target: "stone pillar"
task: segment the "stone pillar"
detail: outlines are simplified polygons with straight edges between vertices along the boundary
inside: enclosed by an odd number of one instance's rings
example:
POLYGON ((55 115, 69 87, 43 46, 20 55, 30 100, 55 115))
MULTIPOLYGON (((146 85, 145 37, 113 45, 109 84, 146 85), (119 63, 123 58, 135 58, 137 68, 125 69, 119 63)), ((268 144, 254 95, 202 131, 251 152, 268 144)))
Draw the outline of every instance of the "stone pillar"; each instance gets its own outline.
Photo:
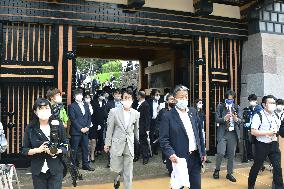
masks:
MULTIPOLYGON (((241 101, 241 106, 242 108, 248 105, 247 98, 249 94, 254 93, 261 99, 265 95, 271 94, 278 98, 284 98, 284 35, 271 34, 267 33, 258 33, 249 36, 247 41, 243 44, 242 69, 242 78, 241 101)), ((282 169, 284 166, 284 139, 280 138, 280 147, 282 154, 282 161, 281 159, 282 169)), ((284 168, 283 171, 284 176, 284 168)))
POLYGON ((272 94, 278 98, 284 98, 284 86, 283 88, 284 80, 284 35, 271 34, 265 33, 258 33, 249 36, 247 41, 243 44, 242 69, 242 79, 241 106, 243 107, 247 106, 247 98, 249 94, 254 93, 261 99, 264 95, 272 94))

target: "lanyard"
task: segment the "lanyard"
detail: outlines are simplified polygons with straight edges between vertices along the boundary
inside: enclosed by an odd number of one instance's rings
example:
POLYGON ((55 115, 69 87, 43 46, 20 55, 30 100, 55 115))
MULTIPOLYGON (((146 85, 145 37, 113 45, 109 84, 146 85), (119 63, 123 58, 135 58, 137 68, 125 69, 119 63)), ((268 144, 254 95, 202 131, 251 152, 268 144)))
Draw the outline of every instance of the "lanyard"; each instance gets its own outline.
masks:
MULTIPOLYGON (((272 122, 268 117, 266 112, 264 111, 263 111, 268 122, 269 122, 270 126, 269 131, 272 127, 272 122)), ((274 122, 278 128, 278 126, 277 123, 273 117, 274 121, 274 122)))

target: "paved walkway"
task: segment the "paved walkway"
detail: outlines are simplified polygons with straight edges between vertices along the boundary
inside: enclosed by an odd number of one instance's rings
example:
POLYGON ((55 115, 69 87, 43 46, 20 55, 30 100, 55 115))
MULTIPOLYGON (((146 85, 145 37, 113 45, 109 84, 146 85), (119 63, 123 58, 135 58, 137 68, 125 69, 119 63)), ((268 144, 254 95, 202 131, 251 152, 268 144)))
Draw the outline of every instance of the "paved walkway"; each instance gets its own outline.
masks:
MULTIPOLYGON (((226 171, 221 171, 220 174, 220 179, 215 181, 212 177, 212 172, 207 172, 202 175, 202 189, 223 189, 221 188, 228 189, 247 189, 247 179, 250 167, 245 167, 247 168, 239 168, 235 170, 235 174, 234 174, 237 179, 237 183, 233 183, 225 179, 226 173, 226 171)), ((170 188, 169 177, 163 177, 161 178, 152 179, 138 180, 134 181, 133 186, 134 189, 166 189, 170 188)), ((260 175, 258 177, 255 189, 268 189, 272 188, 271 185, 272 179, 272 175, 269 171, 265 171, 260 175)), ((79 185, 75 188, 80 189, 109 189, 113 188, 113 183, 101 184, 85 185, 81 185, 79 182, 79 185)), ((66 187, 63 189, 70 189, 73 187, 66 187)), ((122 189, 123 187, 124 186, 119 187, 122 189)))

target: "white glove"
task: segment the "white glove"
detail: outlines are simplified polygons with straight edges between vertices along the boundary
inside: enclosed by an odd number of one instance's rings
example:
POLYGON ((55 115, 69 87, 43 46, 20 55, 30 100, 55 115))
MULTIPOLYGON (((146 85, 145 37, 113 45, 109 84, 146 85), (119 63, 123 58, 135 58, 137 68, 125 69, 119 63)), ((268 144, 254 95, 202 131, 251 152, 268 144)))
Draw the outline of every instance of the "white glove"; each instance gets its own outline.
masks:
POLYGON ((98 131, 101 130, 101 126, 99 124, 97 129, 98 131))

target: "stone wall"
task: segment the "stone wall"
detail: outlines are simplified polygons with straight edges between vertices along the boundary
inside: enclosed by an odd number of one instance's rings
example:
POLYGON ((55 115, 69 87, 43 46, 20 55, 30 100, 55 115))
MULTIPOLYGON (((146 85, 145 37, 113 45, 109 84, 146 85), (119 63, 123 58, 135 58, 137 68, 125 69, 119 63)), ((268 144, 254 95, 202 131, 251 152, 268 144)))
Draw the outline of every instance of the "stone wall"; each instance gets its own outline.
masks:
POLYGON ((275 34, 263 33, 257 33, 248 37, 248 41, 245 42, 243 47, 242 68, 242 73, 241 106, 244 107, 248 105, 247 98, 248 94, 254 93, 260 98, 265 95, 272 94, 278 98, 284 98, 284 36, 275 34))

